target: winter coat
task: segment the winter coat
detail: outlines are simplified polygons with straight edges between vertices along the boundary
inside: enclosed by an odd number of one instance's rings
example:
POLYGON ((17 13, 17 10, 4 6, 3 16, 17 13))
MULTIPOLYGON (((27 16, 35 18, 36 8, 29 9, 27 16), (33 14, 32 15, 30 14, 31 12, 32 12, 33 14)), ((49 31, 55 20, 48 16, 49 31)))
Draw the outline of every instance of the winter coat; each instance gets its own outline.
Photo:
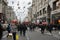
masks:
POLYGON ((4 30, 1 24, 0 25, 0 40, 1 40, 2 36, 3 36, 3 32, 4 30))
POLYGON ((8 24, 7 31, 11 31, 11 26, 12 25, 8 24))
POLYGON ((13 32, 17 32, 17 26, 15 24, 11 24, 11 31, 13 32))

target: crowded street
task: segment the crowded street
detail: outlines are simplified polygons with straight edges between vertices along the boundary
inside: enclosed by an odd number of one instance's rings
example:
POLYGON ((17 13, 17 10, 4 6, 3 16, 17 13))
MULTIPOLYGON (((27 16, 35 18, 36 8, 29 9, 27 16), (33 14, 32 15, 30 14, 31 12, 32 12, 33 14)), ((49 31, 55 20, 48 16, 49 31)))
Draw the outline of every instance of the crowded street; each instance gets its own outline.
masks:
POLYGON ((0 40, 60 40, 60 0, 0 0, 0 40))
MULTIPOLYGON (((58 34, 58 31, 53 31, 53 33, 51 34, 48 32, 43 33, 45 34, 41 34, 40 30, 35 29, 37 30, 33 31, 27 31, 26 36, 25 37, 20 35, 19 32, 17 33, 19 36, 19 40, 60 40, 60 34, 58 34)), ((5 37, 8 35, 6 35, 8 33, 6 32, 5 31, 6 34, 3 35, 3 36, 2 40, 7 40, 9 38, 5 37)), ((9 40, 14 40, 10 38, 9 40)))

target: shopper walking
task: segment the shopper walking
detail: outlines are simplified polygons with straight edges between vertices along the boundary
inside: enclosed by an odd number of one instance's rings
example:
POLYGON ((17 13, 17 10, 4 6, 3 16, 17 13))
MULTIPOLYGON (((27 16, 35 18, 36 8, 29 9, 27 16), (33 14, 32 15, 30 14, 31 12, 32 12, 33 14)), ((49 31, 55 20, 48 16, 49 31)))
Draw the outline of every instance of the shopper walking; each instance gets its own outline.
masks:
POLYGON ((0 22, 0 40, 2 39, 3 32, 3 28, 0 22))
POLYGON ((22 25, 23 29, 22 32, 23 30, 23 36, 25 36, 27 28, 27 27, 23 22, 23 27, 22 25))
POLYGON ((11 25, 11 31, 13 35, 13 40, 16 40, 16 37, 17 27, 13 22, 11 25))

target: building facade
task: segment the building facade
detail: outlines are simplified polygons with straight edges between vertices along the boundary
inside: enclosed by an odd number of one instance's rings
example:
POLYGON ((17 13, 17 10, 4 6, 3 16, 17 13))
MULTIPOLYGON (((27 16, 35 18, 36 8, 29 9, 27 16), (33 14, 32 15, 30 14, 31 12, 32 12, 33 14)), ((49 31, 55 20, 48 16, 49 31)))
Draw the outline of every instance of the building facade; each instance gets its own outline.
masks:
POLYGON ((17 20, 17 18, 14 11, 13 10, 11 6, 7 6, 6 13, 6 14, 7 21, 17 20))
MULTIPOLYGON (((45 20, 46 22, 47 10, 46 12, 47 8, 48 4, 47 6, 48 2, 48 0, 36 0, 35 3, 36 1, 35 6, 31 6, 34 8, 35 12, 35 14, 33 14, 37 23, 38 19, 40 21, 45 20)), ((32 5, 33 5, 33 4, 32 3, 32 5)), ((32 10, 32 12, 33 12, 33 11, 32 10)))
POLYGON ((4 21, 6 20, 6 14, 5 16, 7 5, 7 0, 0 0, 0 18, 3 22, 4 21))
POLYGON ((33 15, 32 14, 32 7, 29 7, 28 10, 29 10, 28 13, 28 17, 30 22, 32 22, 33 15))
POLYGON ((32 17, 33 15, 32 21, 35 23, 37 15, 36 16, 37 12, 37 2, 36 1, 38 0, 32 0, 32 17))
POLYGON ((60 0, 51 0, 49 3, 52 8, 51 15, 51 22, 53 22, 53 24, 60 24, 59 19, 60 21, 60 0))
MULTIPOLYGON (((51 23, 52 21, 56 20, 55 21, 58 19, 55 20, 55 18, 56 18, 60 19, 59 18, 60 14, 59 16, 60 4, 60 0, 33 0, 32 7, 32 9, 33 15, 35 19, 33 19, 37 21, 35 21, 36 23, 39 19, 39 22, 43 22, 44 21, 48 23, 51 23)), ((56 23, 57 23, 58 22, 56 22, 56 23)))

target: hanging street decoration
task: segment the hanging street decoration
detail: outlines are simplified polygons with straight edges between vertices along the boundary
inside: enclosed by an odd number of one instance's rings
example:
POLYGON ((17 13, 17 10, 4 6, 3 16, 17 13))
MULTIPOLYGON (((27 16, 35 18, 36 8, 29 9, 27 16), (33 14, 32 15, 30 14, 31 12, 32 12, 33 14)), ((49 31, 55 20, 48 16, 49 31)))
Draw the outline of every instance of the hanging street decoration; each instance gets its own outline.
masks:
POLYGON ((25 9, 25 6, 24 7, 25 9))
POLYGON ((20 9, 20 7, 17 8, 20 9))
POLYGON ((19 2, 18 0, 17 6, 19 6, 19 2))
POLYGON ((14 4, 14 1, 12 1, 12 4, 14 4))
POLYGON ((30 5, 32 3, 30 2, 27 4, 30 5))

